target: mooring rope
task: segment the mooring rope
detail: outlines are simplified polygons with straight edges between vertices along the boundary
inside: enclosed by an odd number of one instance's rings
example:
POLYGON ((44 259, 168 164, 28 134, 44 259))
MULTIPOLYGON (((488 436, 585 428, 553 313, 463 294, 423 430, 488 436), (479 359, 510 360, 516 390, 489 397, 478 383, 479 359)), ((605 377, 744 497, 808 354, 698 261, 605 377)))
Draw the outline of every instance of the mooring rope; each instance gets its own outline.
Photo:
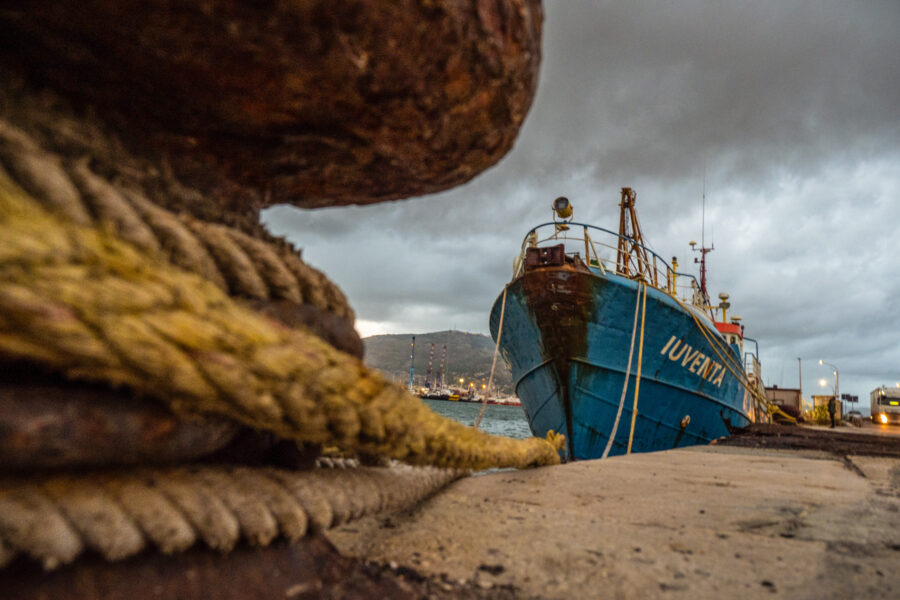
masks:
POLYGON ((73 561, 87 549, 96 551, 109 561, 125 559, 151 547, 165 554, 182 552, 200 542, 213 549, 227 553, 240 540, 263 547, 280 537, 294 542, 312 530, 319 531, 377 512, 407 508, 463 475, 463 471, 425 467, 358 467, 295 472, 282 469, 215 466, 203 466, 109 471, 82 475, 58 475, 0 480, 0 569, 22 553, 42 563, 48 570, 73 561))
MULTIPOLYGON (((484 433, 436 415, 413 396, 305 329, 273 322, 228 294, 254 299, 278 299, 306 303, 351 320, 354 316, 339 290, 295 254, 232 229, 165 211, 134 191, 117 188, 93 173, 86 162, 68 164, 39 148, 32 140, 0 119, 0 358, 27 361, 70 378, 126 387, 131 393, 164 402, 177 413, 213 413, 284 439, 337 448, 346 453, 392 458, 412 464, 464 469, 558 464, 563 437, 550 431, 546 439, 514 440, 484 433)), ((392 495, 412 500, 457 476, 457 471, 428 471, 427 481, 405 476, 399 480, 383 476, 383 470, 354 475, 357 488, 335 474, 313 476, 309 485, 297 483, 298 473, 262 468, 183 466, 169 469, 107 470, 80 474, 7 477, 0 482, 0 567, 19 553, 35 557, 49 567, 72 560, 85 548, 94 548, 110 559, 132 555, 150 544, 164 552, 180 551, 201 538, 210 547, 227 550, 240 538, 262 545, 280 535, 293 540, 306 525, 293 505, 300 501, 308 521, 325 524, 395 505, 392 495)))
POLYGON ((643 285, 643 298, 641 316, 641 322, 637 369, 633 405, 628 443, 626 454, 631 454, 635 426, 638 410, 638 402, 640 385, 642 368, 642 356, 644 337, 644 331, 646 311, 647 287, 647 283, 639 283, 639 289, 643 285))
POLYGON ((501 310, 498 327, 498 333, 492 360, 492 364, 490 372, 489 379, 485 395, 482 401, 482 405, 473 427, 478 430, 486 409, 488 397, 493 390, 492 384, 494 376, 502 336, 508 287, 508 283, 504 288, 502 298, 501 310))
POLYGON ((699 317, 677 298, 674 299, 691 315, 695 323, 725 368, 751 396, 757 404, 757 408, 764 408, 768 414, 778 414, 783 418, 791 422, 796 422, 795 418, 782 411, 780 407, 770 401, 751 383, 744 370, 725 343, 719 336, 718 332, 713 332, 699 317))
POLYGON ((627 392, 629 381, 631 377, 631 367, 634 350, 635 339, 636 337, 641 294, 641 287, 639 282, 637 289, 636 300, 634 312, 633 327, 627 363, 622 390, 615 420, 605 448, 601 458, 607 458, 613 444, 619 424, 627 392))
POLYGON ((347 450, 391 457, 413 463, 480 469, 497 466, 522 466, 557 462, 555 445, 534 439, 518 441, 487 435, 436 415, 411 395, 304 330, 278 327, 230 299, 214 286, 192 275, 146 256, 103 231, 81 227, 46 213, 0 172, 0 311, 0 353, 31 360, 76 377, 127 385, 138 392, 165 401, 176 411, 220 413, 247 425, 298 441, 333 444, 347 450))
POLYGON ((139 191, 125 187, 119 189, 92 172, 85 161, 77 161, 65 167, 60 159, 45 151, 22 131, 0 120, 0 159, 11 177, 48 211, 65 216, 79 225, 99 227, 111 230, 116 237, 133 245, 148 255, 161 255, 173 265, 198 274, 229 294, 256 299, 282 299, 297 303, 307 303, 353 322, 353 312, 342 292, 321 273, 305 264, 288 246, 281 247, 258 240, 232 228, 203 222, 185 214, 176 214, 152 203, 139 191))

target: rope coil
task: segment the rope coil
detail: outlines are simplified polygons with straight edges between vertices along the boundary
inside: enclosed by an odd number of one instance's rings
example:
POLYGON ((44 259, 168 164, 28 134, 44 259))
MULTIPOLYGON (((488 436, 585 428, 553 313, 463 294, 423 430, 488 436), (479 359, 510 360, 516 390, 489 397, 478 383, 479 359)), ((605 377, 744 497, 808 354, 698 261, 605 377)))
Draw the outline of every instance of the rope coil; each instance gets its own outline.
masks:
POLYGON ((0 569, 20 554, 28 555, 50 570, 73 561, 87 549, 95 550, 110 561, 122 560, 151 547, 165 554, 185 551, 199 542, 224 553, 230 550, 241 540, 262 547, 281 537, 295 542, 312 530, 324 530, 366 515, 409 507, 465 473, 461 471, 397 465, 390 467, 362 467, 295 472, 272 468, 222 467, 213 466, 122 471, 77 476, 57 475, 0 482, 0 569))
POLYGON ((70 378, 128 387, 129 392, 161 401, 179 414, 214 414, 285 439, 447 469, 337 469, 326 474, 237 467, 182 467, 6 479, 0 482, 0 567, 24 553, 50 568, 72 561, 88 547, 115 561, 151 546, 165 553, 182 551, 199 541, 226 552, 240 539, 263 546, 279 536, 296 540, 310 527, 325 528, 358 516, 416 501, 460 475, 459 470, 558 464, 562 435, 516 440, 486 434, 436 415, 409 393, 304 329, 275 323, 228 294, 301 301, 352 320, 353 314, 339 290, 297 255, 234 230, 163 210, 133 190, 120 189, 92 173, 87 163, 66 164, 0 118, 0 358, 27 361, 70 378))
POLYGON ((75 377, 128 385, 137 391, 165 401, 177 412, 214 412, 287 439, 336 445, 346 450, 386 456, 414 463, 469 468, 550 464, 558 461, 555 447, 536 439, 518 441, 487 435, 439 417, 412 396, 311 334, 299 329, 276 328, 265 319, 234 302, 213 285, 151 257, 147 257, 103 231, 86 229, 46 213, 0 172, 0 237, 6 241, 0 249, 0 308, 7 324, 0 332, 0 353, 41 363, 75 377))

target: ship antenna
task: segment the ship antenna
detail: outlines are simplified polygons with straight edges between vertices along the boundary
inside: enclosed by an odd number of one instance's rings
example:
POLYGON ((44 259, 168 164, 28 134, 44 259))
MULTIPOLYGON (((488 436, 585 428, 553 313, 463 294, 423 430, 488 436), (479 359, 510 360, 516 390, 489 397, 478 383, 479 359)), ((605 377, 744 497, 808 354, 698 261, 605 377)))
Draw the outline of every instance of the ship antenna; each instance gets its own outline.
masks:
POLYGON ((714 243, 709 247, 705 247, 705 208, 706 186, 706 166, 704 160, 704 171, 702 189, 701 231, 701 249, 695 248, 696 242, 691 242, 690 244, 693 251, 700 252, 700 259, 695 257, 694 262, 700 264, 700 291, 708 307, 710 303, 707 287, 706 255, 714 249, 714 243))
POLYGON ((706 165, 704 159, 704 169, 702 187, 702 198, 701 221, 701 248, 705 248, 705 207, 706 185, 706 165))

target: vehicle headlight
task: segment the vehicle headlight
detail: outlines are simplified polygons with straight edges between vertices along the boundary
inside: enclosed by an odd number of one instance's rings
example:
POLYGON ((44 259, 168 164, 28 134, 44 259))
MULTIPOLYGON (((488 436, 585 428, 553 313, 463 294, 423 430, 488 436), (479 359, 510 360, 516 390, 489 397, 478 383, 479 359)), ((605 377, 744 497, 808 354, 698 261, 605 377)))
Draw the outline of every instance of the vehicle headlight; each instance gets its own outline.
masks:
POLYGON ((886 414, 882 413, 879 418, 882 424, 887 424, 888 422, 888 418, 886 414))

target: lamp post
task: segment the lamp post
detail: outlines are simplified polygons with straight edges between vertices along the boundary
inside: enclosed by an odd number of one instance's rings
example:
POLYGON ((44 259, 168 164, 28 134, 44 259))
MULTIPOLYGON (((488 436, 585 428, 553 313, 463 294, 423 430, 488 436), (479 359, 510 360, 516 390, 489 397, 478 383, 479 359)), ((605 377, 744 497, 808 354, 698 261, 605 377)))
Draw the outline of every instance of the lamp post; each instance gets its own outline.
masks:
MULTIPOLYGON (((826 365, 833 368, 834 382, 834 393, 836 402, 840 398, 839 393, 839 377, 838 368, 834 365, 830 363, 824 361, 820 358, 819 363, 821 365, 826 365)), ((841 413, 843 416, 843 408, 841 413)))

